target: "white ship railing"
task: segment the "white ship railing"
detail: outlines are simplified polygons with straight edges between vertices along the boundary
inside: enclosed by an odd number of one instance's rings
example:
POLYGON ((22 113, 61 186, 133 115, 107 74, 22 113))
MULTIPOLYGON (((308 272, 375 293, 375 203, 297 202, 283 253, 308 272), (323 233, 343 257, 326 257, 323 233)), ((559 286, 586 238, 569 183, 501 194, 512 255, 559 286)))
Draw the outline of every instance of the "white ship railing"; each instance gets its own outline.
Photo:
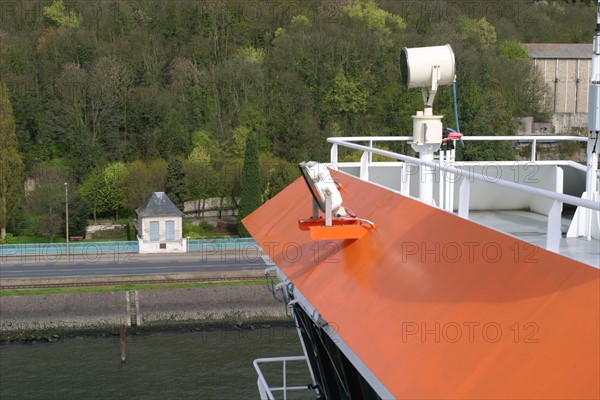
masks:
POLYGON ((257 383, 259 390, 261 400, 275 400, 274 392, 282 392, 283 399, 287 400, 288 391, 310 391, 312 392, 310 387, 306 385, 302 386, 287 386, 287 362, 302 361, 307 362, 306 356, 287 356, 285 357, 280 357, 260 358, 253 361, 253 364, 258 375, 258 379, 257 383), (264 375, 260 367, 260 363, 282 363, 283 381, 283 386, 277 387, 270 387, 266 380, 264 375))
MULTIPOLYGON (((511 141, 517 143, 531 143, 531 150, 530 161, 536 161, 537 153, 537 146, 539 143, 566 142, 570 141, 581 142, 587 142, 588 138, 584 136, 551 136, 529 135, 523 135, 519 136, 462 136, 463 141, 511 141)), ((327 140, 333 144, 331 151, 331 162, 338 162, 337 157, 338 141, 347 142, 368 142, 371 149, 374 142, 407 142, 413 140, 412 136, 359 136, 355 137, 343 137, 329 138, 336 141, 327 140)))
MULTIPOLYGON (((442 162, 432 162, 421 160, 417 158, 373 147, 373 142, 407 141, 413 138, 405 136, 403 137, 331 137, 326 140, 332 144, 331 153, 331 162, 338 164, 338 147, 340 146, 362 151, 360 166, 360 178, 367 181, 369 176, 369 168, 372 162, 372 154, 376 154, 404 162, 406 165, 425 166, 444 174, 453 176, 452 183, 459 177, 465 178, 460 182, 458 197, 458 216, 469 219, 470 186, 473 181, 477 181, 497 185, 553 201, 548 216, 546 242, 546 249, 558 253, 561 235, 561 212, 563 203, 600 211, 600 203, 564 194, 525 185, 476 173, 470 170, 464 170, 457 167, 455 163, 450 163, 442 158, 442 162), (357 144, 356 141, 368 141, 368 146, 357 144)), ((566 136, 480 136, 476 137, 463 137, 463 140, 493 140, 532 141, 534 148, 540 141, 557 141, 564 140, 587 141, 586 137, 566 136)), ((402 168, 402 176, 400 193, 409 197, 410 179, 408 168, 402 168)), ((535 150, 531 154, 535 156, 535 150)))

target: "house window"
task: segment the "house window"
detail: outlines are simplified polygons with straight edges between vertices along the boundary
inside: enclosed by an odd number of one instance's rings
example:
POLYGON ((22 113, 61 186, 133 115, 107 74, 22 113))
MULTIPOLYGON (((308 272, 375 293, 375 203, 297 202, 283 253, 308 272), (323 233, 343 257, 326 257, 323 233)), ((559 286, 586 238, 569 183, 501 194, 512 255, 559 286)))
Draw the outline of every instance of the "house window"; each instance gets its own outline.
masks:
POLYGON ((174 221, 170 220, 165 222, 165 234, 166 240, 174 240, 174 221))
POLYGON ((150 240, 153 241, 158 241, 159 239, 159 222, 157 221, 150 221, 150 240))

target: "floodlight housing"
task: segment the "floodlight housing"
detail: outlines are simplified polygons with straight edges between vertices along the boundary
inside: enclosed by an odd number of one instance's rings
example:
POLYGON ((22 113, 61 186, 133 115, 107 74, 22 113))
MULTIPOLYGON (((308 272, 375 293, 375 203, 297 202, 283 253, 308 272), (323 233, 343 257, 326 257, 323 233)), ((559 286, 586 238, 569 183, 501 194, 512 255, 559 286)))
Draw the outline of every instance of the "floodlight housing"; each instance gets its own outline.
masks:
POLYGON ((318 181, 318 178, 311 168, 313 164, 310 164, 306 162, 302 162, 298 164, 301 173, 306 183, 313 198, 315 203, 322 212, 325 212, 325 207, 324 196, 322 192, 318 189, 316 185, 316 181, 318 181))
POLYGON ((400 61, 401 75, 402 83, 406 89, 415 88, 432 88, 432 83, 434 86, 441 85, 449 85, 453 83, 455 78, 455 59, 453 51, 449 43, 442 46, 436 46, 412 48, 403 48, 400 61))

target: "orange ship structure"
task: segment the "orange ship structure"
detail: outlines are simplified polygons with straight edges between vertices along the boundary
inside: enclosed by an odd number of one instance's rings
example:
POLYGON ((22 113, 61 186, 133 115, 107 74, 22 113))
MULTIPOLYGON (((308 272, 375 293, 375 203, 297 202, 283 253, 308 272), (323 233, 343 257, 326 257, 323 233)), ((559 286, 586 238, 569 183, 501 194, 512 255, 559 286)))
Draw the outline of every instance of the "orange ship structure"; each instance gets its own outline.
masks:
POLYGON ((298 221, 311 213, 311 196, 300 178, 243 221, 248 230, 276 265, 307 350, 306 356, 315 379, 314 386, 322 398, 447 399, 598 399, 600 395, 600 270, 554 253, 343 173, 335 175, 346 189, 347 204, 351 204, 356 213, 377 222, 377 226, 358 240, 335 240, 313 241, 308 232, 298 229, 298 221))

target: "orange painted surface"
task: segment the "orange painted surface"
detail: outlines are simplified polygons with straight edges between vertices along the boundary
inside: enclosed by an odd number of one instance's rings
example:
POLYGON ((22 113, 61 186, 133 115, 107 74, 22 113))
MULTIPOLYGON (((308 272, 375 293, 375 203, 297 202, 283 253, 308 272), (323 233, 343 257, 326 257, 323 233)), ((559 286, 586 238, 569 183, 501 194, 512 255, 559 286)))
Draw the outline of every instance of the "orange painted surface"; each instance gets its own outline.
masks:
POLYGON ((362 238, 370 229, 370 227, 359 225, 343 225, 339 226, 334 226, 330 227, 322 226, 315 226, 309 228, 311 240, 332 240, 336 239, 351 240, 356 240, 362 238))
POLYGON ((332 221, 332 226, 325 226, 325 220, 321 218, 300 219, 298 222, 298 227, 300 230, 309 231, 311 240, 325 240, 332 239, 354 240, 362 238, 372 227, 368 224, 362 225, 360 221, 356 220, 339 219, 335 218, 332 221))
POLYGON ((296 181, 245 219, 245 226, 284 273, 396 398, 425 399, 600 399, 600 270, 563 257, 344 174, 338 172, 335 177, 345 186, 344 204, 359 216, 373 221, 378 225, 358 241, 311 241, 309 232, 298 229, 298 220, 312 214, 312 201, 304 181, 296 181))

